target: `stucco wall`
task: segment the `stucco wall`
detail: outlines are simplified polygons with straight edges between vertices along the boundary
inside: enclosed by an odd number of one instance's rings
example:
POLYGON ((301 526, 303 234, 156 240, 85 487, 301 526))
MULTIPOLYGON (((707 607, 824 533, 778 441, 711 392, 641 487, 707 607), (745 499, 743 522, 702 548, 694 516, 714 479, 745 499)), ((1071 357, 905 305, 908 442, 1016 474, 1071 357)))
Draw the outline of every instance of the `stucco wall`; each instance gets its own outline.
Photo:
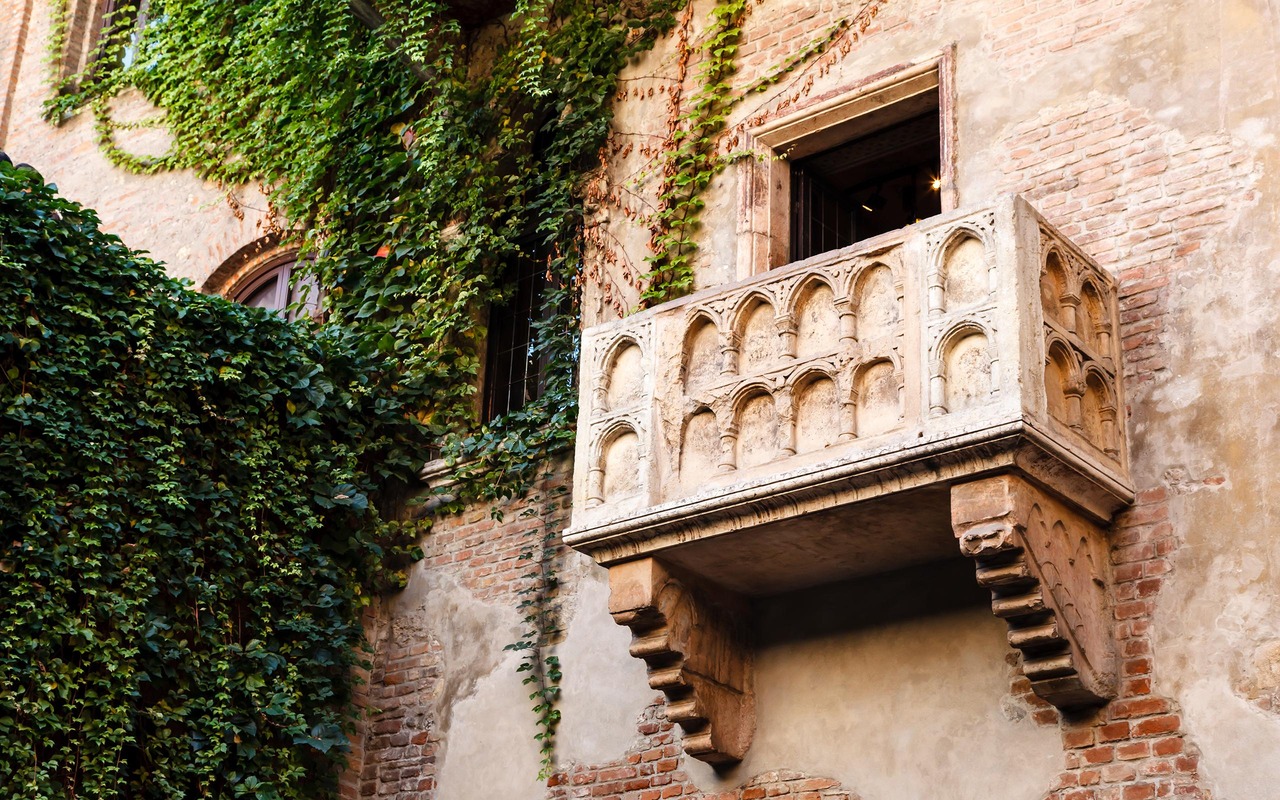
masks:
MULTIPOLYGON (((1280 536, 1273 498, 1280 380, 1276 334, 1280 312, 1280 213, 1275 176, 1280 163, 1280 7, 1263 0, 888 0, 866 32, 744 103, 732 114, 730 132, 837 94, 898 63, 955 46, 956 193, 962 207, 1017 190, 1120 280, 1132 464, 1139 500, 1112 531, 1118 645, 1125 665, 1121 696, 1102 712, 1061 717, 1031 696, 995 620, 959 562, 763 602, 758 608, 758 728, 746 762, 721 773, 685 758, 640 662, 627 656, 628 634, 607 616, 604 573, 580 555, 563 555, 565 638, 556 648, 565 668, 557 772, 548 788, 538 783, 535 726, 514 654, 501 650, 520 630, 521 549, 539 533, 512 508, 499 525, 481 508, 439 523, 424 543, 428 553, 403 593, 386 599, 369 629, 376 649, 368 702, 383 712, 370 720, 351 788, 366 797, 753 797, 811 792, 868 798, 1142 798, 1171 795, 1237 800, 1280 799, 1280 536)), ((0 79, 9 115, 0 146, 103 215, 104 226, 199 283, 231 254, 260 235, 263 204, 247 193, 239 220, 218 189, 184 174, 136 177, 111 167, 96 149, 87 118, 54 128, 39 119, 49 5, 39 0, 0 0, 0 20, 30 20, 0 34, 0 79)), ((601 214, 615 259, 591 263, 585 285, 586 323, 612 319, 636 305, 649 235, 642 214, 653 187, 628 181, 647 161, 640 134, 663 133, 676 44, 671 37, 627 69, 601 214)), ((738 82, 760 76, 856 6, 773 0, 749 6, 738 82)), ((703 217, 697 281, 701 288, 737 279, 745 169, 735 164, 713 183, 703 217)), ((711 4, 698 0, 689 30, 695 42, 711 4)))

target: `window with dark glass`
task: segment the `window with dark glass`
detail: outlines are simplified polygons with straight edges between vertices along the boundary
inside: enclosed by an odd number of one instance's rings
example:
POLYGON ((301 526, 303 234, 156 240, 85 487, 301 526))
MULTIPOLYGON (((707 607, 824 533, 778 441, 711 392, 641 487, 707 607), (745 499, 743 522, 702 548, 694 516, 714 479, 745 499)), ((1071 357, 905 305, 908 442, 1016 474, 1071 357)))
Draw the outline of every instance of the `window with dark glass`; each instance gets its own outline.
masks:
POLYGON ((791 170, 790 257, 794 261, 849 245, 941 213, 942 203, 940 190, 941 158, 940 120, 935 91, 932 108, 904 119, 891 108, 869 120, 873 128, 835 146, 793 162, 791 170))
POLYGON ((482 418, 487 421, 521 408, 541 395, 545 386, 546 358, 535 353, 536 322, 543 318, 543 303, 548 289, 546 257, 534 252, 521 254, 509 264, 502 279, 511 292, 506 302, 491 306, 489 313, 488 342, 482 398, 482 418))
POLYGON ((286 314, 290 320, 302 315, 314 314, 319 308, 319 293, 314 279, 309 276, 297 277, 295 273, 297 261, 295 256, 289 255, 273 261, 252 274, 230 293, 230 299, 248 306, 273 310, 286 314))

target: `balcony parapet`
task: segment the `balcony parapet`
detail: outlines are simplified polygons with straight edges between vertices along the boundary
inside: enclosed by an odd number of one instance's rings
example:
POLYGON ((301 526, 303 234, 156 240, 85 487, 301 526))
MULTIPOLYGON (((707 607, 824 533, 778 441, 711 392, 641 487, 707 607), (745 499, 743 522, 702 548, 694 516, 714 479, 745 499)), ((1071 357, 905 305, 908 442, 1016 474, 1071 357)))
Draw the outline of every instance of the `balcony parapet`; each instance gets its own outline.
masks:
MULTIPOLYGON (((726 286, 715 287, 584 332, 573 520, 564 540, 607 566, 650 557, 737 595, 764 595, 945 558, 957 547, 987 566, 1017 562, 1029 514, 1054 509, 1072 531, 1087 527, 1091 555, 1116 509, 1130 502, 1115 280, 1016 196, 987 207, 950 214, 726 286), (1015 480, 990 490, 1015 498, 988 515, 983 481, 1015 480), (982 540, 992 524, 1008 529, 998 545, 982 540)), ((1082 686, 1058 673, 1046 678, 1067 689, 1042 688, 1066 706, 1104 701, 1111 681, 1105 636, 1090 635, 1097 664, 1082 686)), ((1051 601, 1027 605, 1011 623, 1010 641, 1031 659, 1063 645, 1043 626, 1055 607, 1051 601), (1012 632, 1015 621, 1035 634, 1012 632)), ((1065 582, 1088 594, 1107 580, 1105 557, 1088 580, 1065 582)), ((1046 597, 1061 591, 1063 580, 1036 580, 1046 597)), ((1048 545, 1053 559, 1072 558, 1060 543, 1048 545)), ((1038 571, 1046 564, 1031 547, 1027 561, 1038 571)), ((1105 600, 1091 595, 1084 605, 1096 612, 1105 600)), ((1079 673, 1081 646, 1069 644, 1079 673)), ((1079 598, 1060 601, 1076 614, 1079 598)))

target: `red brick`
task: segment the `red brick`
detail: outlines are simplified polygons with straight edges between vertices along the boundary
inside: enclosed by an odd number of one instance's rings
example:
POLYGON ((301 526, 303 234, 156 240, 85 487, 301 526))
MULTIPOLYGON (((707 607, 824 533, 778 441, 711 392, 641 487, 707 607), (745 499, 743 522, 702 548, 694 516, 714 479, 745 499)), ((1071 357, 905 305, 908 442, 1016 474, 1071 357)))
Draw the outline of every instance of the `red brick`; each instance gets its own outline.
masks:
POLYGON ((1117 763, 1104 766, 1101 771, 1103 781, 1109 783, 1114 783, 1133 780, 1137 777, 1137 771, 1132 764, 1126 763, 1117 763))
POLYGON ((1145 718, 1135 723, 1133 727, 1133 736, 1145 736, 1159 734, 1171 733, 1178 730, 1180 726, 1180 718, 1176 715, 1161 716, 1145 718))
POLYGON ((1126 660, 1123 665, 1123 674, 1127 676, 1141 675, 1150 673, 1151 669, 1151 661, 1149 658, 1141 657, 1126 660))
POLYGON ((1150 754, 1150 746, 1149 742, 1143 741, 1133 741, 1120 743, 1116 745, 1116 755, 1118 760, 1134 760, 1148 757, 1150 754))
POLYGON ((1150 783, 1133 784, 1125 788, 1122 795, 1124 800, 1149 800, 1156 796, 1155 785, 1150 783))

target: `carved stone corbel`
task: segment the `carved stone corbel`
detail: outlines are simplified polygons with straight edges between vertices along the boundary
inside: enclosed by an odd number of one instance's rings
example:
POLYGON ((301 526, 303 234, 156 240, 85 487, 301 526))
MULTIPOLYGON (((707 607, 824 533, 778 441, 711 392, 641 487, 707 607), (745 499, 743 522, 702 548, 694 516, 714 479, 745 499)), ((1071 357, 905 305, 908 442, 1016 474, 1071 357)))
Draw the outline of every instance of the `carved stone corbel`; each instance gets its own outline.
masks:
POLYGON ((630 654, 647 662, 650 686, 663 692, 667 699, 666 716, 684 729, 683 747, 690 756, 712 764, 732 763, 743 759, 755 731, 752 651, 746 642, 746 604, 742 599, 719 588, 696 584, 696 580, 679 576, 656 559, 648 558, 610 566, 610 611, 615 621, 633 632, 630 654))
POLYGON ((1116 695, 1118 677, 1113 641, 1113 619, 1107 591, 1110 573, 1106 532, 1099 524, 1017 475, 1002 475, 952 486, 952 524, 963 554, 976 560, 978 582, 992 593, 992 611, 1009 625, 1008 642, 1023 653, 1023 669, 1037 695, 1061 709, 1103 704, 1116 695))

